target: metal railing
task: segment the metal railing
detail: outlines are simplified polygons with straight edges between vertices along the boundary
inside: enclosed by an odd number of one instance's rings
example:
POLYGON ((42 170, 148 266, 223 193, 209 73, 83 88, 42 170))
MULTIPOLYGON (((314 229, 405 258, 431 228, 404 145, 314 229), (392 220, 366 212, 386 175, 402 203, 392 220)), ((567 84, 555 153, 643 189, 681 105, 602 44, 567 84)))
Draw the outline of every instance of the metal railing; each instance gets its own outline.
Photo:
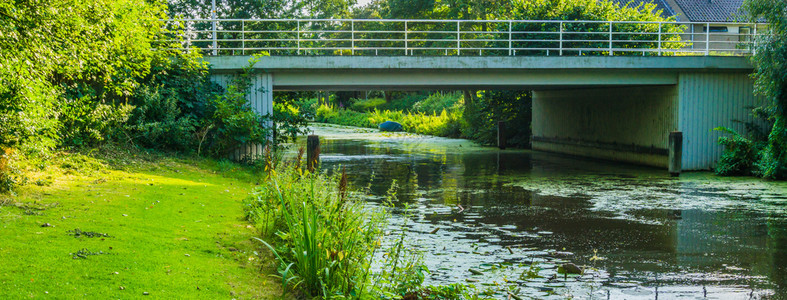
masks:
POLYGON ((209 55, 247 55, 264 52, 274 55, 410 55, 428 56, 447 55, 475 56, 600 55, 666 55, 673 56, 686 55, 725 56, 754 54, 758 38, 765 32, 766 25, 747 23, 606 21, 462 20, 299 19, 186 19, 167 21, 171 39, 167 40, 168 48, 187 51, 198 49, 209 55))

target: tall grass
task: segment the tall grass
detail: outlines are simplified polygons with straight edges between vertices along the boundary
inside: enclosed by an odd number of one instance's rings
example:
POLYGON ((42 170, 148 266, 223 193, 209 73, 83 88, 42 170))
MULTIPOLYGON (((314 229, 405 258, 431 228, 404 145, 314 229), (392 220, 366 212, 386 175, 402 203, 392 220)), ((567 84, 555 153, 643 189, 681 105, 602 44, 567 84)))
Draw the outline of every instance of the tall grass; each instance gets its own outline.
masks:
POLYGON ((346 183, 343 173, 333 176, 303 173, 297 168, 285 168, 280 172, 272 169, 268 180, 253 192, 252 197, 246 201, 245 206, 248 218, 256 223, 262 234, 262 239, 279 257, 282 277, 284 282, 299 285, 301 290, 310 296, 332 297, 337 296, 362 296, 368 289, 371 262, 374 252, 379 246, 379 241, 385 222, 385 214, 382 210, 367 208, 364 203, 347 194, 346 183))
MULTIPOLYGON (((278 261, 278 271, 285 292, 294 289, 302 292, 308 297, 362 299, 478 299, 478 295, 472 286, 457 284, 446 286, 422 286, 429 271, 423 263, 423 256, 407 242, 407 223, 403 224, 401 230, 390 245, 383 247, 382 242, 388 216, 384 206, 380 208, 367 207, 359 196, 349 190, 347 176, 343 169, 332 176, 302 171, 300 160, 302 156, 301 152, 294 163, 269 164, 267 180, 253 191, 251 195, 244 203, 246 217, 259 227, 262 242, 273 252, 278 261)), ((390 205, 396 201, 397 186, 394 180, 388 194, 385 204, 390 205)))

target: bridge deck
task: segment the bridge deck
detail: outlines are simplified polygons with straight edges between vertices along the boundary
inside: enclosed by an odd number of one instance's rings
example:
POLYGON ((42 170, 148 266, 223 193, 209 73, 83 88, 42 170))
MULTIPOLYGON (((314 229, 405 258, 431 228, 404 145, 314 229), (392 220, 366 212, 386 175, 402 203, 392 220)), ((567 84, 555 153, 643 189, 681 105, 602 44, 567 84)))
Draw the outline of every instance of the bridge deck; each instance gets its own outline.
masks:
MULTIPOLYGON (((443 57, 391 56, 262 56, 254 68, 273 75, 273 90, 315 90, 420 89, 430 88, 449 89, 493 88, 500 89, 514 88, 547 89, 564 87, 658 85, 673 85, 678 83, 678 75, 682 72, 751 72, 752 67, 747 57, 713 57, 709 56, 665 57, 589 56, 581 57, 443 57)), ((250 56, 218 56, 204 58, 210 63, 214 73, 233 73, 249 65, 250 56)))

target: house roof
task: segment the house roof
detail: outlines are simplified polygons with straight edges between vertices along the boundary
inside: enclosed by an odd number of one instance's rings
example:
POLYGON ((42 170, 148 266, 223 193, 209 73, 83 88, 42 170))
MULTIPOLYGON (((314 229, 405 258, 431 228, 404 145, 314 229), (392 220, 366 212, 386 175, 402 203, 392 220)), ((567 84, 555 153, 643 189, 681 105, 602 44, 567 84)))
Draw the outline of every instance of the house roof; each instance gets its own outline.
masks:
POLYGON ((745 0, 674 0, 685 14, 688 21, 697 22, 718 22, 735 21, 741 19, 739 10, 745 0))
POLYGON ((613 3, 623 6, 627 6, 633 8, 645 3, 652 3, 656 4, 656 11, 661 11, 662 17, 670 17, 676 14, 671 8, 665 1, 661 0, 612 0, 613 3))

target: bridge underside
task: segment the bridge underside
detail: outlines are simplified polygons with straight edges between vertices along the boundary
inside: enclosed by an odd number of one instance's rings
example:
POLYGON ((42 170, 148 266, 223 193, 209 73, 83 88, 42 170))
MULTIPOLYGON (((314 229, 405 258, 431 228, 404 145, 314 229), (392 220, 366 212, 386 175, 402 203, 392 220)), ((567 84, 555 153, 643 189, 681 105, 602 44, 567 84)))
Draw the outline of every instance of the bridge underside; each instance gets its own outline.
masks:
MULTIPOLYGON (((250 96, 252 107, 263 115, 272 111, 272 91, 327 90, 408 90, 441 89, 445 90, 502 89, 533 90, 533 149, 667 168, 667 139, 670 131, 683 131, 683 170, 702 170, 712 168, 722 151, 717 142, 720 133, 711 130, 719 125, 743 130, 740 121, 750 121, 749 108, 757 104, 748 75, 752 68, 744 57, 369 57, 313 56, 309 57, 263 57, 254 67, 261 71, 253 80, 255 93, 250 96)), ((225 85, 231 75, 248 65, 248 57, 209 57, 214 80, 225 85)))

